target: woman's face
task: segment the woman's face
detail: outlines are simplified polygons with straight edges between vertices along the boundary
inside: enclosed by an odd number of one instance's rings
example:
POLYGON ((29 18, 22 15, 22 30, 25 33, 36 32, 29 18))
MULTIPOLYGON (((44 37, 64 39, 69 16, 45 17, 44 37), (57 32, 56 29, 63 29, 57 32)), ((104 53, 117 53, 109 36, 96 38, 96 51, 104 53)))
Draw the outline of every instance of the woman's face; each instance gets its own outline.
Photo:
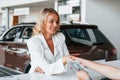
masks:
POLYGON ((53 35, 54 34, 59 30, 60 25, 59 24, 59 20, 57 15, 52 13, 50 14, 46 17, 45 26, 44 27, 45 33, 53 35))

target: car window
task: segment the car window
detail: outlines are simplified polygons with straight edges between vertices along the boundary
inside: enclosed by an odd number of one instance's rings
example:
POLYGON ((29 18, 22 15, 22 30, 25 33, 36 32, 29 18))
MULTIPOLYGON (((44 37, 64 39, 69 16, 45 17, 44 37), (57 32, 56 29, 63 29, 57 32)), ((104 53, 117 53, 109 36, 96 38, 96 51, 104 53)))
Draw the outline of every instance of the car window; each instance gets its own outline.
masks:
POLYGON ((32 27, 26 27, 23 32, 22 37, 24 39, 29 39, 32 35, 32 27))
POLYGON ((70 28, 65 30, 66 31, 68 35, 71 40, 72 41, 76 43, 78 43, 82 45, 92 45, 93 43, 91 40, 89 35, 86 29, 74 28, 70 28))
POLYGON ((93 44, 104 44, 109 43, 108 39, 102 34, 102 32, 97 29, 93 29, 94 34, 96 38, 96 43, 93 44))
POLYGON ((21 30, 21 28, 19 27, 15 27, 17 28, 13 28, 7 33, 6 34, 4 37, 4 40, 7 41, 14 41, 14 40, 16 36, 16 34, 18 38, 20 36, 21 30), (18 36, 17 32, 18 33, 20 34, 18 36))
POLYGON ((85 40, 89 40, 90 42, 90 38, 86 30, 87 29, 79 29, 81 28, 77 29, 78 28, 74 29, 68 29, 67 31, 71 37, 72 37, 85 40))

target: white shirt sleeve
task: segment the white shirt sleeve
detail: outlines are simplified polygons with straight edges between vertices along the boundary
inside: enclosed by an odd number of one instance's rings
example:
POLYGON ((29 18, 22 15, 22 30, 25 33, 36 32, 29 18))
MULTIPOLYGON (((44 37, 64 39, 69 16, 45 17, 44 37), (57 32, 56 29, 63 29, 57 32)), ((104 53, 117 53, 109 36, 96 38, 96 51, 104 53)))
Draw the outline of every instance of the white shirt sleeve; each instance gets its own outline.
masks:
MULTIPOLYGON (((36 67, 40 67, 45 73, 49 75, 62 73, 66 71, 62 61, 62 58, 53 63, 50 64, 46 59, 43 52, 44 49, 43 48, 40 44, 41 44, 38 39, 38 42, 37 40, 35 41, 31 39, 27 41, 27 44, 31 58, 31 68, 30 72, 34 72, 34 71, 36 67)), ((65 53, 68 54, 68 53, 69 52, 65 53)), ((66 51, 68 50, 63 50, 66 51)))

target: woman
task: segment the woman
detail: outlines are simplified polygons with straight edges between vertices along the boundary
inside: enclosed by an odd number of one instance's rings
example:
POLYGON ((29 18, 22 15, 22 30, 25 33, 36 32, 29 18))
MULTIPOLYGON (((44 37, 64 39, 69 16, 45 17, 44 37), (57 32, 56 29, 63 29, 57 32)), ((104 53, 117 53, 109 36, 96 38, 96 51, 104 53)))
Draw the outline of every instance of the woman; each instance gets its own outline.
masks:
MULTIPOLYGON (((116 80, 120 80, 120 68, 118 68, 108 65, 103 64, 99 64, 95 62, 92 62, 92 61, 81 58, 78 58, 74 57, 75 60, 79 60, 81 64, 88 68, 89 68, 98 72, 111 79, 116 80)), ((79 79, 82 80, 89 80, 89 76, 88 76, 87 72, 86 72, 82 70, 81 70, 76 73, 79 79)))
POLYGON ((30 72, 34 72, 34 71, 42 73, 45 73, 49 75, 55 74, 59 74, 64 72, 66 71, 66 67, 65 67, 67 60, 69 60, 71 56, 69 56, 69 53, 65 43, 65 38, 63 34, 59 32, 58 33, 60 26, 60 22, 58 13, 53 9, 51 8, 45 8, 41 10, 38 17, 36 25, 33 29, 33 35, 27 42, 28 49, 30 54, 31 61, 30 64, 31 62, 31 67, 30 72))

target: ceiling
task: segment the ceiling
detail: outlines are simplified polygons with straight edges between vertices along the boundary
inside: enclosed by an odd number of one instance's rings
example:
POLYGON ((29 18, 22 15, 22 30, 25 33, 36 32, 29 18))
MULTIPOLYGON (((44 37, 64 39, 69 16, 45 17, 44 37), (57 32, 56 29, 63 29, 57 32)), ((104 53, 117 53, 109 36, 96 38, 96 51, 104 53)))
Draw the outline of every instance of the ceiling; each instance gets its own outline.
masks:
MULTIPOLYGON (((56 0, 47 0, 49 1, 38 2, 34 3, 24 4, 20 5, 10 6, 9 9, 12 9, 10 10, 17 8, 24 8, 25 7, 36 8, 47 7, 45 6, 49 7, 53 6, 55 1, 56 0)), ((3 7, 2 9, 4 9, 3 7)))

